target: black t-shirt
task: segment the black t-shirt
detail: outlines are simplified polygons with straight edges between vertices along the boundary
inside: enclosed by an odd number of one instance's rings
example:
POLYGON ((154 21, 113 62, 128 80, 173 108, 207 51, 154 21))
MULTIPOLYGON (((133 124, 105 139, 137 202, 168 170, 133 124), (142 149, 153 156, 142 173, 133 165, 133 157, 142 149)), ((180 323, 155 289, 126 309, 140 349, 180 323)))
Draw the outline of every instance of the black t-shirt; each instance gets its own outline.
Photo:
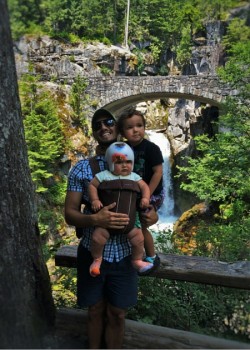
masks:
MULTIPOLYGON (((134 166, 134 172, 140 175, 144 181, 145 181, 148 185, 150 181, 153 174, 153 170, 152 169, 154 166, 162 164, 164 162, 163 158, 162 153, 158 145, 146 139, 142 139, 144 140, 138 145, 134 147, 130 145, 134 152, 135 159, 134 166)), ((162 190, 163 186, 162 179, 158 185, 153 194, 155 195, 159 194, 162 190)))

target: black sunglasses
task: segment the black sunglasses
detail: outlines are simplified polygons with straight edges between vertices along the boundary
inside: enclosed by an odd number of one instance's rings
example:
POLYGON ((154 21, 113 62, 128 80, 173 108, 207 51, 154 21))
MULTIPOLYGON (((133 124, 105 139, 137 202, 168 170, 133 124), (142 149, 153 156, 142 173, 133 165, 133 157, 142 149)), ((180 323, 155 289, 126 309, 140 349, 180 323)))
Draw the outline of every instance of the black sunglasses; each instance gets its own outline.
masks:
POLYGON ((113 127, 116 123, 114 119, 110 118, 111 119, 106 119, 94 122, 92 126, 93 131, 97 131, 101 129, 103 123, 106 127, 113 127))

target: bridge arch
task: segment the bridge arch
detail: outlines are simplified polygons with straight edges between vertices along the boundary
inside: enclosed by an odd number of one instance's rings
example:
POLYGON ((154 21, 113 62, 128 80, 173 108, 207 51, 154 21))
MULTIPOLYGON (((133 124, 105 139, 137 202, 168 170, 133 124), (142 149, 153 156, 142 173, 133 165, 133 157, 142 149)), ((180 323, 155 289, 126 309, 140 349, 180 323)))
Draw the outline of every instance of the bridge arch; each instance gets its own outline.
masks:
POLYGON ((228 83, 221 82, 217 76, 168 76, 142 77, 116 76, 114 77, 88 78, 88 86, 86 91, 89 95, 91 99, 98 101, 98 107, 104 107, 114 113, 119 113, 119 111, 125 107, 145 101, 167 98, 172 98, 193 100, 219 107, 227 96, 233 96, 237 95, 237 91, 232 89, 228 83))

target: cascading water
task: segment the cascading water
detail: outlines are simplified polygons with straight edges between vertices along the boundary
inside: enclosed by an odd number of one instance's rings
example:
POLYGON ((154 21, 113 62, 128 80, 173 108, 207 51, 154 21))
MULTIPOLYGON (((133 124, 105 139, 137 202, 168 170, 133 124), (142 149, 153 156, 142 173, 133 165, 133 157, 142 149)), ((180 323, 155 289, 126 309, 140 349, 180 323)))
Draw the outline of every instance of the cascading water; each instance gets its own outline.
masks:
POLYGON ((171 175, 171 171, 170 160, 171 152, 169 140, 167 138, 162 132, 158 132, 150 130, 147 133, 149 140, 153 142, 159 146, 161 150, 163 157, 164 161, 163 166, 163 185, 165 194, 165 198, 164 202, 162 206, 158 211, 159 219, 157 223, 150 228, 154 231, 156 230, 161 231, 169 229, 172 230, 173 224, 178 218, 174 215, 174 206, 173 187, 171 175))

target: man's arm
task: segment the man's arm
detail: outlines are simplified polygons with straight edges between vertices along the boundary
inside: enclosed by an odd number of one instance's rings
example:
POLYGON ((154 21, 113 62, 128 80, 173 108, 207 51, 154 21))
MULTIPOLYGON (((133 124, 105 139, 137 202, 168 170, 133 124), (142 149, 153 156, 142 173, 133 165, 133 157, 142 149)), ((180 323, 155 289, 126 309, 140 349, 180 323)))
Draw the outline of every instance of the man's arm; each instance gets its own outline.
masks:
POLYGON ((105 228, 116 229, 121 229, 129 223, 129 218, 127 214, 123 214, 112 212, 109 210, 116 206, 116 202, 102 208, 98 213, 88 215, 81 213, 80 209, 81 205, 82 193, 80 192, 67 191, 65 202, 65 219, 67 224, 78 227, 89 227, 100 226, 105 228))

